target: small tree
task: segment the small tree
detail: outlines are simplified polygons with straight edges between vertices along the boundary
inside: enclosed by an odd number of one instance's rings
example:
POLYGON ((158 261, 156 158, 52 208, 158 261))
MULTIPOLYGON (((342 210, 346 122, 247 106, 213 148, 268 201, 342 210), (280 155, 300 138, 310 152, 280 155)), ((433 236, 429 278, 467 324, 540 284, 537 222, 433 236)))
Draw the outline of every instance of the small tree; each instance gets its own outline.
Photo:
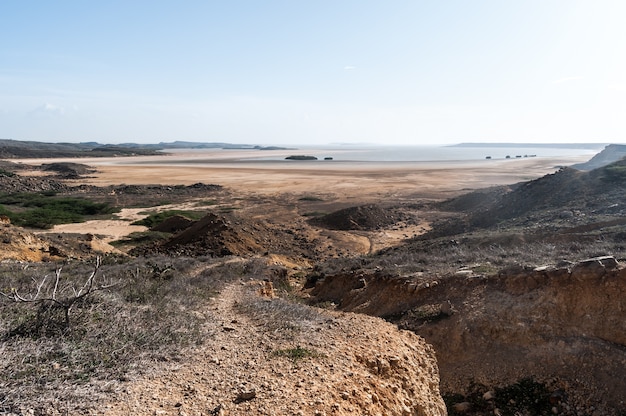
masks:
POLYGON ((68 331, 72 329, 70 315, 74 306, 80 302, 84 301, 93 293, 116 286, 119 282, 107 284, 97 284, 96 279, 102 260, 97 256, 94 269, 81 286, 77 286, 70 284, 61 284, 61 274, 62 268, 57 269, 53 279, 48 279, 47 275, 39 280, 33 278, 34 290, 27 294, 23 294, 13 287, 8 293, 0 292, 1 296, 10 301, 22 304, 34 304, 38 306, 36 320, 34 324, 35 329, 50 326, 60 326, 61 331, 68 331), (60 310, 63 318, 61 322, 55 322, 54 317, 60 310))

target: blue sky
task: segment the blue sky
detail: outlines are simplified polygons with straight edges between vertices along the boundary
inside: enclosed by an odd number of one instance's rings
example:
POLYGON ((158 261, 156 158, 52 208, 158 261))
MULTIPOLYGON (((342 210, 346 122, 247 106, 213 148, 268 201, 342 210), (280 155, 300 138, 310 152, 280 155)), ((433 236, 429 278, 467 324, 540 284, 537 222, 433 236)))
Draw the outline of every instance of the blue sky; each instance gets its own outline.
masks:
POLYGON ((626 142, 626 1, 527 0, 521 1, 418 0, 216 1, 47 1, 7 0, 0 2, 0 138, 49 141, 150 142, 181 140, 294 145, 346 142, 392 144, 445 144, 465 141, 508 142, 626 142))

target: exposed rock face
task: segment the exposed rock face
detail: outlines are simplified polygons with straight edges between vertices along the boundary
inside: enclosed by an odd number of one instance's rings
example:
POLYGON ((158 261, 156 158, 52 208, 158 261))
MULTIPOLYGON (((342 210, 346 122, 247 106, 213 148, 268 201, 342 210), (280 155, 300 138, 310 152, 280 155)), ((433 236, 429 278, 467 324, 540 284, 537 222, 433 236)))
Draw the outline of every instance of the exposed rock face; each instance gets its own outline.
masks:
POLYGON ((23 228, 11 225, 9 219, 3 220, 0 216, 0 261, 10 260, 21 261, 57 261, 68 258, 79 258, 92 257, 99 254, 114 252, 119 253, 116 249, 100 240, 96 236, 89 234, 85 235, 72 234, 74 235, 60 234, 37 235, 27 231, 23 228))
POLYGON ((626 386, 623 374, 626 363, 626 266, 611 257, 601 257, 559 267, 519 268, 504 270, 493 276, 476 276, 471 273, 434 280, 386 277, 374 274, 358 273, 329 276, 318 282, 311 293, 316 299, 336 302, 341 310, 357 311, 389 318, 421 335, 436 348, 441 373, 443 390, 462 392, 472 380, 487 385, 510 384, 524 377, 533 376, 541 380, 557 377, 567 381, 594 400, 619 408, 626 386))

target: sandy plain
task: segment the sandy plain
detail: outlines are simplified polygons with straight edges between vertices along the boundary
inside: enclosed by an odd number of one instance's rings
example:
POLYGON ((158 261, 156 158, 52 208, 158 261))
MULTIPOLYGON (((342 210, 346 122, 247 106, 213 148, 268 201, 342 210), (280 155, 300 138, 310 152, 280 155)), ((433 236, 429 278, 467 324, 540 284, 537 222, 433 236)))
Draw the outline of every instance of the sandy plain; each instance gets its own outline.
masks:
MULTIPOLYGON (((82 163, 95 167, 97 172, 81 182, 100 186, 116 184, 136 184, 187 185, 200 182, 218 184, 240 192, 270 195, 284 193, 330 193, 341 196, 363 199, 397 196, 420 195, 440 198, 450 193, 496 185, 503 185, 534 179, 555 171, 560 167, 588 160, 588 155, 558 158, 548 157, 518 158, 494 160, 430 162, 390 162, 258 160, 259 151, 246 150, 208 151, 180 152, 159 156, 65 159, 22 159, 22 163, 33 164, 51 163, 60 161, 82 163)), ((279 158, 289 154, 282 151, 264 151, 263 156, 279 158)))
MULTIPOLYGON (((270 218, 289 226, 298 221, 304 209, 328 212, 345 207, 371 203, 399 204, 444 199, 475 189, 496 185, 505 185, 535 179, 556 171, 559 167, 589 160, 589 155, 563 158, 546 158, 540 157, 469 161, 423 162, 293 161, 282 160, 287 153, 279 151, 264 151, 263 155, 277 160, 258 160, 259 151, 247 150, 204 150, 193 152, 188 151, 156 156, 66 159, 22 159, 22 163, 34 165, 57 162, 70 162, 86 164, 95 168, 96 172, 74 183, 98 185, 190 185, 196 183, 224 185, 235 199, 229 202, 246 211, 249 216, 270 218), (318 197, 323 203, 302 203, 303 197, 318 197)), ((125 208, 114 219, 89 221, 85 223, 59 225, 46 232, 89 233, 97 235, 105 242, 117 240, 134 232, 146 229, 130 223, 142 217, 142 209, 125 208)), ((367 253, 382 247, 395 244, 410 235, 421 234, 430 228, 427 220, 399 231, 388 230, 380 235, 358 235, 354 233, 332 232, 335 245, 344 245, 351 251, 367 253)), ((160 210, 189 208, 189 203, 180 202, 154 208, 160 210)))

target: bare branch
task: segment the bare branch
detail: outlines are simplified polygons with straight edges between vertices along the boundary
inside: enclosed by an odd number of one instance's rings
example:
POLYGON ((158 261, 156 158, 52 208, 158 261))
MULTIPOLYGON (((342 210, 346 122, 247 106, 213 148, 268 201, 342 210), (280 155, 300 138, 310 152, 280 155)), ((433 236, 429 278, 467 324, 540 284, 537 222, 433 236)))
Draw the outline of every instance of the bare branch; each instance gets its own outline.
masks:
POLYGON ((52 295, 52 299, 56 299, 56 295, 60 278, 62 268, 58 268, 56 271, 55 285, 53 291, 52 295))
POLYGON ((15 302, 24 303, 52 303, 58 306, 64 311, 66 326, 68 329, 70 326, 69 316, 74 304, 84 298, 96 291, 104 290, 118 285, 121 281, 111 283, 107 285, 96 285, 95 280, 101 264, 101 258, 97 257, 94 269, 79 289, 69 285, 62 288, 61 281, 61 274, 62 268, 56 269, 54 284, 52 288, 47 288, 46 284, 48 279, 47 275, 39 281, 33 278, 33 281, 36 285, 36 290, 34 294, 30 294, 26 296, 20 294, 16 288, 12 288, 9 294, 0 292, 0 296, 15 302), (63 297, 62 295, 68 293, 63 297))

